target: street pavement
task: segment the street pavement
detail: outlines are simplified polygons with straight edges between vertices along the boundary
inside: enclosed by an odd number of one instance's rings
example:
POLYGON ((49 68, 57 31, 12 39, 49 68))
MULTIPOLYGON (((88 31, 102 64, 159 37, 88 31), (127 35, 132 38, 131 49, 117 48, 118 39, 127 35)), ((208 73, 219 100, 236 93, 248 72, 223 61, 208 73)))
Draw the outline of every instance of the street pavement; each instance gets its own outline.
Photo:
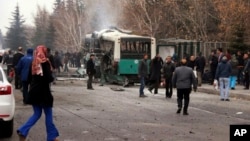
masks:
MULTIPOLYGON (((139 90, 138 86, 123 88, 125 91, 114 91, 110 88, 121 88, 116 85, 106 85, 102 87, 98 84, 94 84, 95 90, 86 90, 86 81, 83 79, 72 79, 68 80, 65 78, 57 81, 56 85, 52 85, 54 100, 54 121, 60 133, 59 141, 202 141, 229 141, 229 126, 232 124, 250 124, 250 101, 234 97, 232 97, 230 102, 220 101, 218 91, 213 92, 213 86, 204 84, 200 87, 198 92, 192 92, 189 111, 190 115, 186 116, 176 114, 177 107, 176 100, 176 89, 172 99, 165 99, 164 93, 164 89, 159 89, 159 94, 155 95, 151 94, 145 88, 146 98, 139 98, 138 95, 139 90), (203 90, 207 93, 200 92, 203 90)), ((15 130, 28 119, 32 113, 32 106, 23 106, 21 92, 15 89, 16 104, 15 123, 15 130)), ((31 130, 27 141, 45 141, 46 137, 44 115, 31 130)), ((239 86, 234 91, 230 91, 231 93, 248 95, 248 93, 239 86)), ((12 138, 6 139, 0 139, 0 141, 17 141, 17 135, 14 133, 12 138)))

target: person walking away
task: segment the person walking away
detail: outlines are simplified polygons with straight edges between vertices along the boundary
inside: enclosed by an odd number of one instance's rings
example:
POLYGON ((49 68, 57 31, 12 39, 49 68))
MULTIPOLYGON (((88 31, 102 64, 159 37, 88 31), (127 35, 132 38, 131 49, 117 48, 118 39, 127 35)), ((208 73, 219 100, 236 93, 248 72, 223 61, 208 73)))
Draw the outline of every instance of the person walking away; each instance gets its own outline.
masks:
POLYGON ((204 56, 203 57, 202 52, 200 52, 196 60, 196 64, 195 67, 196 65, 197 76, 198 82, 198 86, 201 86, 202 84, 202 77, 204 73, 204 71, 206 64, 206 60, 204 56))
POLYGON ((8 75, 10 71, 13 67, 14 69, 13 64, 13 55, 11 50, 9 50, 6 54, 4 58, 4 60, 3 64, 6 64, 7 66, 7 73, 8 75))
POLYGON ((211 80, 212 80, 210 83, 212 86, 215 78, 215 76, 218 63, 218 59, 216 55, 216 51, 214 50, 212 51, 211 52, 211 60, 209 62, 210 66, 210 70, 212 78, 211 80))
POLYGON ((244 65, 245 63, 243 72, 245 83, 245 88, 243 89, 248 90, 249 90, 249 80, 250 76, 249 78, 250 72, 250 59, 248 53, 246 53, 245 52, 244 57, 245 62, 244 65))
POLYGON ((190 98, 190 94, 192 90, 192 86, 193 84, 193 89, 196 93, 197 88, 197 84, 195 76, 192 69, 191 68, 186 66, 187 65, 187 61, 186 59, 182 59, 180 63, 181 66, 177 67, 175 70, 173 77, 173 85, 176 89, 177 87, 177 97, 178 109, 176 113, 179 114, 181 113, 183 105, 183 99, 184 97, 184 102, 183 115, 188 115, 188 109, 190 98))
POLYGON ((15 89, 21 89, 22 85, 21 78, 20 79, 20 74, 19 74, 17 69, 16 68, 17 65, 19 61, 24 55, 22 51, 23 51, 22 47, 18 47, 18 52, 13 55, 13 66, 15 69, 15 89))
POLYGON ((138 76, 140 80, 140 86, 139 93, 139 97, 148 97, 144 94, 145 80, 148 76, 148 65, 147 61, 148 59, 148 55, 146 54, 144 54, 143 59, 139 62, 138 69, 138 76))
POLYGON ((230 101, 229 96, 229 84, 230 86, 229 80, 229 76, 230 76, 232 72, 232 68, 230 63, 228 63, 227 58, 226 56, 223 56, 220 63, 219 63, 217 68, 216 73, 215 79, 219 81, 220 91, 220 97, 221 101, 230 101))
POLYGON ((154 89, 154 94, 158 94, 158 89, 161 78, 161 68, 162 70, 163 61, 159 54, 158 53, 152 61, 151 64, 151 70, 150 79, 151 85, 150 85, 148 90, 149 90, 151 94, 153 89, 154 89))
POLYGON ((89 60, 87 62, 87 72, 88 76, 87 89, 92 90, 94 90, 92 86, 93 77, 95 74, 96 73, 94 59, 95 59, 95 55, 93 54, 91 54, 89 60))
MULTIPOLYGON (((38 46, 35 51, 34 56, 32 63, 30 73, 31 71, 31 80, 30 89, 28 95, 27 104, 31 104, 34 112, 32 116, 29 118, 27 122, 17 129, 17 131, 20 141, 24 141, 27 137, 30 130, 42 115, 42 111, 44 111, 45 115, 45 121, 47 136, 47 141, 58 141, 58 137, 59 135, 58 131, 53 122, 53 114, 52 110, 53 104, 53 98, 49 85, 53 80, 52 73, 52 67, 47 56, 47 48, 44 46, 38 46)), ((45 140, 43 139, 36 139, 39 140, 45 140)))
POLYGON ((238 71, 237 76, 237 80, 238 84, 243 84, 243 74, 242 74, 244 67, 244 61, 243 56, 240 50, 239 52, 238 50, 237 55, 237 67, 238 71))
POLYGON ((27 104, 28 92, 29 81, 27 80, 29 80, 30 68, 32 63, 33 57, 33 49, 27 49, 27 54, 23 57, 21 58, 16 67, 16 69, 18 73, 21 77, 22 85, 23 89, 22 93, 23 91, 23 104, 27 104))
POLYGON ((166 98, 171 98, 172 96, 173 89, 172 80, 173 73, 175 70, 175 65, 172 61, 171 57, 169 55, 166 59, 166 62, 163 67, 163 71, 165 82, 166 93, 165 91, 166 98))

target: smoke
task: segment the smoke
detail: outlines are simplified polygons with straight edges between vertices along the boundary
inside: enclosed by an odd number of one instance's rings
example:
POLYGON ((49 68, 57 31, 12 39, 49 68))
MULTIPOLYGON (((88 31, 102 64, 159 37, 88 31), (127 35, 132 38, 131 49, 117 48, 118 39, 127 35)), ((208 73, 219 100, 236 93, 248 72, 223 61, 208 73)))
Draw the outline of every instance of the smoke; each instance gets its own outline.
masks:
POLYGON ((95 30, 99 30, 107 28, 111 26, 114 26, 119 27, 119 22, 121 21, 122 13, 122 4, 120 0, 87 0, 86 6, 88 14, 88 18, 90 22, 91 29, 95 30))

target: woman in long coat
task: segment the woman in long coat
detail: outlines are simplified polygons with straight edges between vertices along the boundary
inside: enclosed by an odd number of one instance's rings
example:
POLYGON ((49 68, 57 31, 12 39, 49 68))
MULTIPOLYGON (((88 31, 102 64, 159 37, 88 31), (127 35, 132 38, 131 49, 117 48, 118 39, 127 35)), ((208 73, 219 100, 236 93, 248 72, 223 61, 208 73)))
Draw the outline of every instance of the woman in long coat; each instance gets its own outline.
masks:
MULTIPOLYGON (((49 60, 46 56, 47 56, 47 48, 44 46, 38 46, 35 51, 31 69, 31 81, 30 88, 28 96, 27 103, 28 104, 32 105, 34 113, 33 114, 26 123, 21 126, 17 131, 18 135, 19 135, 20 141, 25 141, 25 140, 28 135, 29 131, 31 128, 38 120, 41 116, 42 115, 42 111, 44 111, 46 120, 47 141, 58 141, 57 137, 59 136, 58 130, 56 128, 53 122, 53 116, 52 112, 53 102, 53 96, 52 96, 49 84, 53 81, 52 72, 52 68, 51 64, 49 60)), ((44 139, 40 139, 38 140, 42 140, 44 139)))

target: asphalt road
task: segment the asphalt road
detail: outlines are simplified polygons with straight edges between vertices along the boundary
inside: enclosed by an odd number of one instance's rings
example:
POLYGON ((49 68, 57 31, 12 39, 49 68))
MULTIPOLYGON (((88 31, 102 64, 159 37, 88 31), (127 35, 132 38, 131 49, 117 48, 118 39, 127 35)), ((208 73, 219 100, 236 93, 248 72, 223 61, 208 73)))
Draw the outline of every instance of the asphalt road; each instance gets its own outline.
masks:
MULTIPOLYGON (((145 93, 150 97, 144 98, 138 98, 138 87, 125 88, 125 91, 113 91, 109 87, 119 87, 110 85, 102 87, 94 85, 95 90, 86 90, 85 81, 71 83, 69 82, 60 82, 52 86, 55 101, 54 106, 54 121, 60 133, 60 141, 229 141, 229 124, 250 124, 250 102, 248 101, 233 99, 229 102, 220 102, 219 96, 200 93, 192 93, 189 110, 189 116, 178 115, 175 113, 177 109, 176 98, 176 91, 174 91, 174 95, 172 99, 164 99, 164 89, 159 90, 160 94, 156 95, 150 94, 146 88, 145 93)), ((20 91, 15 90, 16 99, 15 130, 28 119, 32 112, 31 106, 26 106, 22 105, 22 99, 20 91)), ((45 141, 46 137, 44 115, 31 130, 27 141, 45 141)), ((12 138, 8 139, 0 139, 0 141, 18 141, 17 135, 14 133, 12 138)))

